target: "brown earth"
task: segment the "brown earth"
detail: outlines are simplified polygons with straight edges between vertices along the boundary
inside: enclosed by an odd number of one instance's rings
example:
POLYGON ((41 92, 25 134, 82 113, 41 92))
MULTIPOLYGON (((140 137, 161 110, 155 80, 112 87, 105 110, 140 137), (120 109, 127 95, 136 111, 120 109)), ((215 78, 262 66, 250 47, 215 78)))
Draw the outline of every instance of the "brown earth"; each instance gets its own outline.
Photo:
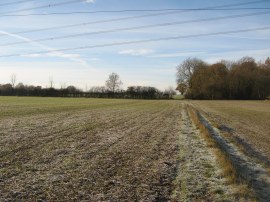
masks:
POLYGON ((76 110, 71 112, 39 113, 17 117, 6 117, 1 119, 0 160, 0 200, 36 200, 56 201, 81 200, 102 201, 106 200, 129 201, 139 200, 150 201, 169 200, 172 189, 172 182, 175 177, 176 161, 178 153, 178 136, 180 113, 180 104, 176 102, 140 101, 132 102, 127 100, 124 105, 95 109, 76 110))
POLYGON ((207 143, 192 121, 187 111, 185 102, 179 101, 144 101, 140 100, 84 99, 34 98, 0 98, 0 201, 145 201, 235 201, 235 187, 222 175, 222 171, 214 151, 207 143))

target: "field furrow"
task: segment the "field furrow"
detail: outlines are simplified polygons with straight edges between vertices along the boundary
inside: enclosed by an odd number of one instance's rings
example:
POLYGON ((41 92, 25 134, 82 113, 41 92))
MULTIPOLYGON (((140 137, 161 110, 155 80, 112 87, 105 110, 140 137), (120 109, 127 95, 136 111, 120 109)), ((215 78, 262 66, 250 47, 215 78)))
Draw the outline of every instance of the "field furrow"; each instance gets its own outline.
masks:
MULTIPOLYGON (((8 116, 2 117, 0 125, 1 129, 0 182, 2 199, 21 200, 29 199, 38 200, 90 200, 94 201, 111 200, 169 200, 175 170, 177 150, 177 132, 180 126, 176 124, 180 117, 180 106, 178 102, 138 101, 127 101, 117 106, 113 100, 110 107, 104 104, 105 108, 85 109, 78 104, 75 111, 57 111, 53 113, 38 113, 34 114, 28 113, 24 116, 20 112, 19 116, 12 118, 8 116)), ((41 111, 46 111, 49 106, 45 106, 41 111)), ((25 108, 34 110, 35 106, 25 108)), ((15 107, 14 114, 18 114, 15 107)))
MULTIPOLYGON (((267 163, 259 167, 251 161, 259 157, 250 156, 244 146, 240 147, 234 140, 238 135, 234 132, 251 131, 248 127, 240 128, 238 124, 230 124, 223 113, 217 113, 218 108, 214 110, 209 106, 203 106, 204 102, 194 102, 166 100, 67 99, 53 98, 13 98, 5 97, 0 99, 0 201, 242 201, 250 201, 254 199, 268 199, 269 183, 262 178, 268 178, 267 163), (196 115, 196 110, 211 120, 211 127, 217 126, 221 130, 220 138, 238 151, 244 159, 228 159, 228 151, 220 146, 216 139, 201 128, 202 121, 196 115), (233 167, 234 163, 243 167, 233 167), (224 128, 228 129, 224 135, 224 128)), ((260 141, 267 137, 267 132, 260 128, 258 142, 255 146, 255 150, 259 144, 263 146, 262 150, 267 154, 266 142, 260 141)), ((243 138, 248 144, 252 144, 252 134, 246 134, 243 138)), ((258 105, 255 109, 261 111, 264 119, 269 116, 258 105)), ((251 117, 246 117, 241 120, 246 127, 251 117)), ((239 112, 231 113, 234 120, 239 116, 239 112)))

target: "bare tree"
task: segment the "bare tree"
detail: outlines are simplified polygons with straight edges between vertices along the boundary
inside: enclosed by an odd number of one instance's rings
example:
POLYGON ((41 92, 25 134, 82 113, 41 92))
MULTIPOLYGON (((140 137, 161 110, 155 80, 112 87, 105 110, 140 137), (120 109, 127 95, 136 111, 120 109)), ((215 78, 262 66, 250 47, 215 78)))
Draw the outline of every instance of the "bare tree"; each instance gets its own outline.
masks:
POLYGON ((115 73, 111 73, 109 76, 108 80, 106 82, 106 86, 108 90, 114 93, 119 89, 122 84, 122 80, 121 82, 119 75, 115 73))
POLYGON ((227 60, 224 59, 222 60, 218 63, 224 64, 229 71, 233 66, 235 63, 235 61, 227 60))
POLYGON ((265 65, 269 67, 270 67, 270 58, 268 57, 265 61, 265 65))
POLYGON ((106 87, 104 86, 95 86, 91 87, 88 91, 88 92, 93 93, 106 93, 106 87))
POLYGON ((239 64, 246 63, 255 63, 255 59, 251 57, 247 56, 243 57, 238 61, 239 64))
POLYGON ((184 83, 179 83, 176 89, 177 90, 182 94, 180 95, 184 95, 184 94, 187 90, 187 85, 184 83))
POLYGON ((184 61, 176 68, 177 70, 177 84, 182 83, 186 83, 187 85, 192 75, 196 68, 206 64, 202 60, 195 58, 189 58, 184 61))
POLYGON ((66 87, 66 83, 61 83, 60 87, 61 85, 61 89, 65 89, 66 87))
POLYGON ((16 74, 12 73, 14 74, 11 74, 10 78, 13 89, 15 88, 16 80, 16 74))
POLYGON ((86 93, 89 89, 88 90, 88 86, 89 85, 85 84, 85 91, 86 93))
POLYGON ((176 93, 175 89, 171 86, 170 86, 165 90, 165 94, 166 92, 168 94, 170 99, 173 98, 173 97, 176 93))
POLYGON ((50 88, 53 88, 54 86, 54 81, 52 76, 50 76, 49 79, 49 84, 50 88))

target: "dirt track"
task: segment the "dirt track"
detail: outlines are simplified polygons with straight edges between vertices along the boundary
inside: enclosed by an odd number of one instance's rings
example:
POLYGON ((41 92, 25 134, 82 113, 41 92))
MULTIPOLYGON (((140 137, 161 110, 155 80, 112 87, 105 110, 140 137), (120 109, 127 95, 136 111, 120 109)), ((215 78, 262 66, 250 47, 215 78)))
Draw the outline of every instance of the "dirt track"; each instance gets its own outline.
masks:
POLYGON ((222 151, 227 155, 236 169, 239 180, 245 181, 253 190, 256 197, 259 201, 270 201, 270 175, 268 171, 264 167, 258 163, 254 162, 253 159, 248 156, 244 153, 235 145, 223 136, 219 130, 211 125, 211 124, 204 116, 197 112, 200 119, 203 124, 207 127, 210 132, 211 136, 216 142, 219 146, 222 151))
POLYGON ((194 125, 191 120, 189 116, 185 105, 183 103, 181 110, 181 129, 179 132, 179 164, 177 177, 175 181, 176 189, 174 192, 174 196, 175 200, 180 201, 222 201, 231 200, 234 198, 229 196, 230 194, 230 186, 226 186, 226 181, 222 177, 219 169, 214 155, 210 148, 207 145, 205 141, 200 134, 200 132, 194 125))

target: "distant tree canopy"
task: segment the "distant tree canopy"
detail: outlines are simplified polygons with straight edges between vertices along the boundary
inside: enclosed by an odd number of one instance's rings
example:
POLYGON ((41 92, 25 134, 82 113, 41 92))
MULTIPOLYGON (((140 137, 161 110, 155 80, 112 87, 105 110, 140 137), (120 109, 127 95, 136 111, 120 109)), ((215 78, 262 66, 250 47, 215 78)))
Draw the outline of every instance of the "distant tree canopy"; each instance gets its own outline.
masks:
POLYGON ((188 59, 177 67, 177 77, 178 85, 177 90, 184 93, 187 98, 196 99, 266 99, 270 94, 270 64, 269 58, 263 63, 256 63, 254 59, 250 57, 245 57, 236 62, 223 61, 213 64, 208 64, 197 59, 188 59), (186 64, 193 64, 188 66, 188 69, 186 64), (190 72, 189 69, 193 69, 190 72))
POLYGON ((11 84, 0 85, 0 95, 5 96, 32 96, 55 97, 74 97, 109 98, 116 98, 139 99, 171 99, 173 94, 175 93, 174 88, 170 87, 163 92, 160 91, 154 87, 146 86, 131 86, 126 89, 128 90, 120 90, 122 83, 118 74, 113 73, 110 74, 108 79, 105 83, 106 86, 95 86, 90 88, 89 90, 83 91, 71 85, 67 87, 63 86, 59 89, 54 88, 54 83, 52 77, 50 78, 49 83, 49 88, 42 88, 41 86, 25 85, 19 82, 17 85, 15 85, 16 79, 15 73, 11 77, 11 84))
POLYGON ((11 84, 7 84, 1 85, 0 83, 0 96, 30 96, 53 97, 77 97, 100 98, 115 98, 138 99, 171 99, 175 91, 169 91, 168 89, 163 92, 160 91, 154 87, 146 86, 131 86, 126 89, 128 90, 119 90, 114 92, 102 86, 91 87, 89 91, 85 92, 79 89, 74 86, 69 86, 66 88, 57 89, 53 88, 43 88, 40 86, 24 85, 23 83, 19 83, 13 88, 11 84))
MULTIPOLYGON (((128 98, 139 99, 149 99, 162 98, 162 94, 159 90, 154 87, 142 86, 131 86, 127 88, 126 94, 128 98)), ((168 98, 170 97, 165 97, 168 98)))

